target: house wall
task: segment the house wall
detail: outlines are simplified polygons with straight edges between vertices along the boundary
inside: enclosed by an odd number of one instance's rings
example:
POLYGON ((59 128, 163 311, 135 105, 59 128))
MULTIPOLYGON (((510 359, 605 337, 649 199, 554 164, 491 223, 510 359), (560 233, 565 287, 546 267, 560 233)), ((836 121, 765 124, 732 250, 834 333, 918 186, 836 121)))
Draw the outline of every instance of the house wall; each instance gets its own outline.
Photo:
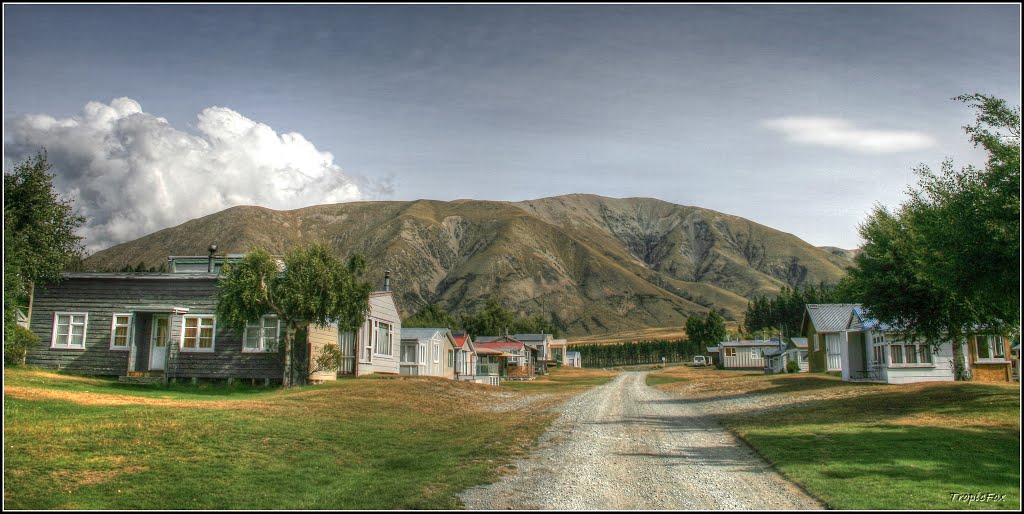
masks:
POLYGON ((807 321, 802 336, 808 338, 808 369, 812 372, 822 372, 826 371, 827 350, 825 346, 824 334, 819 334, 811 322, 807 321), (820 350, 815 350, 815 341, 818 341, 820 350))
POLYGON ((1002 339, 1004 354, 1006 357, 1005 362, 994 363, 988 362, 978 362, 977 341, 976 336, 969 336, 965 349, 972 374, 972 381, 985 382, 1008 382, 1012 381, 1012 363, 1010 359, 1010 343, 1008 338, 1002 339))
MULTIPOLYGON (((215 310, 216 279, 156 279, 150 278, 138 279, 95 277, 91 278, 68 278, 60 283, 36 288, 33 303, 31 329, 41 340, 39 345, 29 350, 25 361, 31 365, 96 375, 125 375, 128 370, 129 351, 110 350, 111 319, 114 313, 134 312, 132 308, 147 305, 171 305, 190 309, 189 314, 213 314, 215 310), (65 312, 87 312, 85 349, 49 349, 56 311, 65 312)), ((168 377, 229 378, 262 378, 279 379, 282 374, 281 362, 277 353, 242 353, 242 336, 227 330, 219 323, 215 324, 214 352, 181 352, 182 315, 170 315, 169 322, 171 341, 168 351, 166 373, 168 377)), ((136 371, 148 370, 148 339, 139 339, 146 333, 145 324, 139 320, 152 317, 136 312, 136 371)))
MULTIPOLYGON (((307 343, 310 348, 309 354, 310 358, 310 370, 315 366, 315 360, 326 345, 338 345, 338 330, 336 326, 322 327, 312 325, 308 327, 307 338, 307 343)), ((336 380, 337 376, 337 370, 328 370, 311 373, 309 379, 317 381, 332 380, 336 380)))
POLYGON ((719 352, 722 357, 724 368, 729 369, 752 369, 763 370, 767 364, 767 360, 764 358, 756 359, 752 357, 751 350, 755 350, 759 352, 766 349, 777 348, 777 345, 768 345, 764 346, 734 347, 736 350, 736 356, 726 356, 725 346, 719 352))
MULTIPOLYGON (((933 353, 932 357, 934 366, 928 367, 889 367, 883 368, 880 378, 886 382, 894 384, 935 381, 953 381, 953 352, 951 343, 942 343, 937 353, 933 353)), ((888 363, 891 355, 886 345, 886 363, 888 363)), ((865 336, 869 342, 874 334, 866 331, 865 336)))
POLYGON ((401 320, 391 292, 383 293, 379 292, 370 294, 367 321, 356 334, 356 344, 357 358, 356 375, 361 376, 374 373, 399 374, 399 367, 401 332, 401 320), (391 352, 387 354, 373 354, 368 362, 366 361, 363 349, 372 336, 372 319, 392 324, 392 339, 391 352))

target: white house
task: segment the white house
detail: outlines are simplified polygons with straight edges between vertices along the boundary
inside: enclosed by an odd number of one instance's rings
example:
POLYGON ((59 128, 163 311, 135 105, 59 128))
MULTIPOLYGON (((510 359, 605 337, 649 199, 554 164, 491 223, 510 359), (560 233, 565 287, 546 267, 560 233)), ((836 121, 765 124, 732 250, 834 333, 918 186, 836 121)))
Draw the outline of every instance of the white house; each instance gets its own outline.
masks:
POLYGON ((450 330, 446 328, 408 328, 403 331, 401 337, 400 364, 400 374, 411 376, 434 376, 455 379, 456 359, 457 346, 450 330))
POLYGON ((566 356, 564 361, 565 365, 571 367, 582 368, 582 361, 581 352, 577 351, 566 351, 566 356))
POLYGON ((338 345, 343 357, 341 370, 320 370, 310 374, 310 379, 315 381, 334 380, 340 375, 350 375, 361 376, 373 373, 399 374, 399 345, 401 330, 401 319, 390 286, 389 277, 385 277, 385 290, 374 292, 369 295, 369 309, 363 325, 355 332, 341 332, 336 325, 325 327, 310 326, 308 332, 310 370, 314 369, 316 356, 328 345, 338 345))
POLYGON ((785 347, 786 357, 786 362, 794 361, 798 363, 799 368, 799 372, 807 372, 809 368, 808 361, 808 342, 807 338, 799 337, 792 337, 785 347))

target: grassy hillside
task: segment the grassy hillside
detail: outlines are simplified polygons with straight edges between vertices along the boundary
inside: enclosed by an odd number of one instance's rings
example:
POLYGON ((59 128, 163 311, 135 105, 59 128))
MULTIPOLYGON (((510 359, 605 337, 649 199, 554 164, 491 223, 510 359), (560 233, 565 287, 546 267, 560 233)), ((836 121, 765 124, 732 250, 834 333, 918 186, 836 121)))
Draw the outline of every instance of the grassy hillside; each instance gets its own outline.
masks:
POLYGON ((222 253, 242 253, 257 245, 279 254, 300 243, 323 240, 343 257, 356 252, 363 254, 370 264, 369 275, 375 281, 389 268, 403 315, 409 316, 428 302, 438 303, 457 314, 478 309, 493 295, 523 314, 555 312, 567 333, 574 336, 683 325, 688 315, 718 309, 731 319, 739 319, 751 295, 772 293, 787 285, 837 281, 842 274, 843 259, 792 236, 734 216, 650 199, 615 199, 589 195, 569 195, 517 203, 468 200, 448 202, 421 200, 409 202, 357 202, 280 211, 256 207, 234 207, 97 253, 86 260, 89 269, 118 269, 127 264, 161 265, 169 255, 205 255, 208 244, 217 243, 222 253))

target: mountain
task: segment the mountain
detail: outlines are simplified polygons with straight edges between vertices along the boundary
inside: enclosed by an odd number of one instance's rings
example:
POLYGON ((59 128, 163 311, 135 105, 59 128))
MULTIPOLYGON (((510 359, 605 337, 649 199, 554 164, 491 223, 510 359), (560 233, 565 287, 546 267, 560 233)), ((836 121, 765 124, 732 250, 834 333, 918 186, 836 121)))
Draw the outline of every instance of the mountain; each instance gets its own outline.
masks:
POLYGON ((220 253, 242 253, 257 245, 283 255, 292 245, 320 240, 345 257, 356 251, 368 259, 370 279, 378 280, 388 268, 403 316, 409 316, 428 302, 438 303, 453 313, 477 310, 493 295, 525 314, 552 312, 569 335, 596 334, 636 329, 684 325, 687 315, 718 309, 728 320, 741 317, 750 296, 777 292, 781 287, 820 282, 835 283, 842 275, 847 258, 814 247, 796 237, 733 215, 646 198, 619 199, 576 194, 521 202, 459 200, 448 202, 428 200, 361 202, 314 206, 284 212, 253 206, 234 207, 103 250, 85 259, 87 269, 118 269, 126 265, 159 266, 170 255, 205 255, 208 244, 217 243, 220 253))

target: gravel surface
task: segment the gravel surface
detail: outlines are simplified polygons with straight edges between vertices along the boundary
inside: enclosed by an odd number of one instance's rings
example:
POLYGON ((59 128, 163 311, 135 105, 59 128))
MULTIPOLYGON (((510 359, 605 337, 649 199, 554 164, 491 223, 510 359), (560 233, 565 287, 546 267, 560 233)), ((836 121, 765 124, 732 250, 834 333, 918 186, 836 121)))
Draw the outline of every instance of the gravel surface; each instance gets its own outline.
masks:
POLYGON ((523 510, 548 509, 559 510, 761 509, 768 510, 823 509, 822 505, 779 476, 744 443, 727 432, 707 413, 685 399, 663 393, 644 384, 647 372, 624 372, 609 383, 580 394, 559 407, 561 415, 540 440, 538 447, 528 458, 514 462, 517 472, 489 485, 470 488, 459 495, 467 509, 484 510, 518 509, 523 510))

